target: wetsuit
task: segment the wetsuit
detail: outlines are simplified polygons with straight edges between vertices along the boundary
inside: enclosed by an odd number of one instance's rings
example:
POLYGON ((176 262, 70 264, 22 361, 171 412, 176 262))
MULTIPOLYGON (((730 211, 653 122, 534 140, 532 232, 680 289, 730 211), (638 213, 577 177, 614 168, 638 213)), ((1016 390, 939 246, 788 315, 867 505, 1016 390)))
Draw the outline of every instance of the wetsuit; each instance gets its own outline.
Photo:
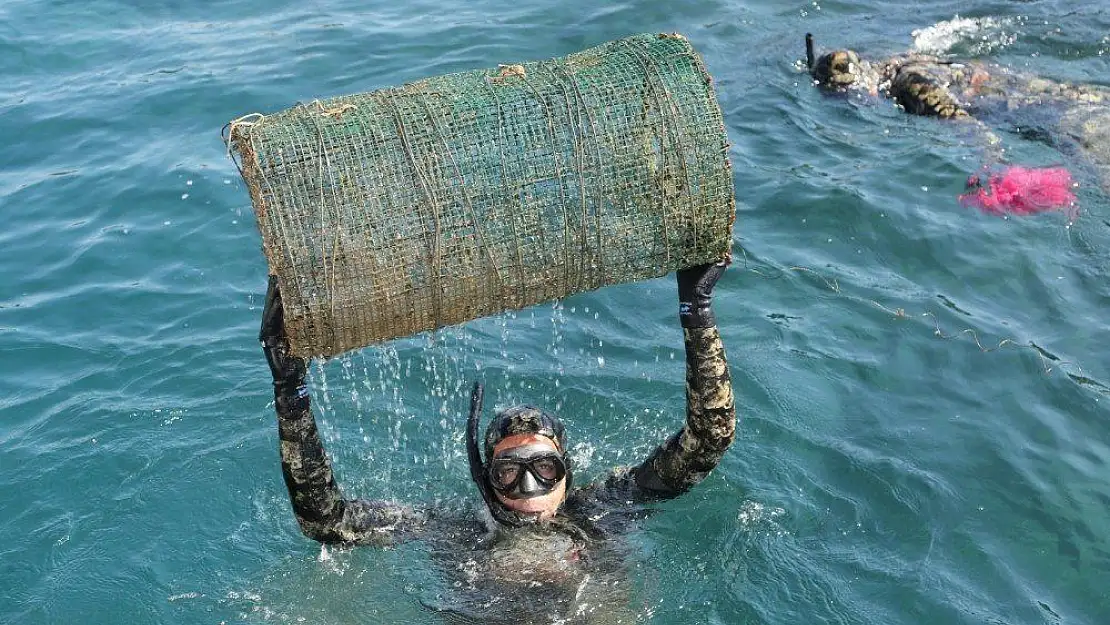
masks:
MULTIPOLYGON (((280 295, 272 278, 263 319, 262 343, 274 377, 282 472, 298 523, 306 535, 323 543, 388 545, 416 539, 452 580, 450 596, 419 599, 430 609, 468 623, 588 623, 604 624, 639 622, 627 574, 626 542, 606 538, 625 535, 629 525, 649 512, 644 504, 680 495, 701 481, 717 464, 734 439, 736 418, 727 360, 711 307, 711 290, 728 263, 723 261, 678 271, 680 310, 686 353, 686 417, 684 425, 638 466, 619 468, 593 484, 571 490, 552 520, 518 523, 483 492, 490 514, 484 523, 469 514, 437 507, 420 510, 390 502, 344 498, 335 480, 314 419, 305 382, 306 362, 291 355, 284 333, 280 295)), ((473 410, 468 428, 475 423, 473 410)))

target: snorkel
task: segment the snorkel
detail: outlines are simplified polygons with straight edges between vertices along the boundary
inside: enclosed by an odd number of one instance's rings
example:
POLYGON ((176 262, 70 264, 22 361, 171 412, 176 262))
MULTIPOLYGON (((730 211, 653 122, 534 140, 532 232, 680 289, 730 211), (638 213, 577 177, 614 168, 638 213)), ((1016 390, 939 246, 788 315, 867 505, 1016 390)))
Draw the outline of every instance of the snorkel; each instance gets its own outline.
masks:
POLYGON ((807 68, 809 72, 813 72, 816 60, 813 35, 810 33, 806 33, 805 37, 806 57, 807 68))
POLYGON ((477 486, 487 508, 498 523, 512 527, 523 527, 526 523, 521 516, 507 509, 495 496, 490 485, 485 465, 483 461, 479 447, 478 436, 479 422, 481 417, 484 393, 484 388, 480 382, 475 382, 472 391, 470 409, 467 424, 467 452, 471 477, 477 486))

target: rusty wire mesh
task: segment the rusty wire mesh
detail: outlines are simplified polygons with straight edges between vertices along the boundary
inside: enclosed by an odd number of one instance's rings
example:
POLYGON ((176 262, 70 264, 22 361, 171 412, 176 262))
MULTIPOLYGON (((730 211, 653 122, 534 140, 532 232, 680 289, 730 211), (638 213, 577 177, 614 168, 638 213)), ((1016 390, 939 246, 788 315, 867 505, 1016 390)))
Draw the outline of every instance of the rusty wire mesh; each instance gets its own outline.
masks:
POLYGON ((251 195, 271 273, 279 277, 292 349, 303 356, 330 356, 365 345, 523 307, 611 284, 648 278, 722 257, 730 248, 735 205, 726 134, 709 73, 686 39, 677 35, 637 35, 557 59, 428 78, 396 88, 302 104, 271 116, 251 115, 232 122, 228 136, 251 195))

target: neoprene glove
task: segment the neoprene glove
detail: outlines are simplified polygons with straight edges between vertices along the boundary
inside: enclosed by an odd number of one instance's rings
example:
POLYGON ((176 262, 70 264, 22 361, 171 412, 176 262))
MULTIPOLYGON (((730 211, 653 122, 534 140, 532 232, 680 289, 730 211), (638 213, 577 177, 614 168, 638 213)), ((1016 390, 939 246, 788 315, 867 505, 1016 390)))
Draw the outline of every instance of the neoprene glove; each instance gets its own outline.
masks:
POLYGON ((307 371, 307 364, 305 359, 292 355, 285 330, 283 309, 276 277, 270 275, 259 338, 273 377, 275 387, 280 391, 293 391, 304 384, 307 371))
POLYGON ((678 291, 680 306, 680 321, 683 328, 702 328, 717 325, 711 306, 713 288, 731 260, 725 259, 718 262, 695 266, 677 272, 678 291))

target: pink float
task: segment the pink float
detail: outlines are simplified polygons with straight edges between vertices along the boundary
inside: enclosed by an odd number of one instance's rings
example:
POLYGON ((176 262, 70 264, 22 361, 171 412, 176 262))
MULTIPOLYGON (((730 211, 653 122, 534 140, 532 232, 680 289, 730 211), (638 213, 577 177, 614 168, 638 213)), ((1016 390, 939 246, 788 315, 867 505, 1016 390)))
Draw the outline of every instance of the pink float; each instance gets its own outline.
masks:
POLYGON ((1075 185, 1069 171, 1063 167, 1029 168, 1018 166, 1010 166, 998 171, 970 176, 967 183, 968 191, 958 197, 961 205, 979 208, 985 213, 997 215, 1029 215, 1056 209, 1064 209, 1072 220, 1077 209, 1076 197, 1073 191, 1075 185))

